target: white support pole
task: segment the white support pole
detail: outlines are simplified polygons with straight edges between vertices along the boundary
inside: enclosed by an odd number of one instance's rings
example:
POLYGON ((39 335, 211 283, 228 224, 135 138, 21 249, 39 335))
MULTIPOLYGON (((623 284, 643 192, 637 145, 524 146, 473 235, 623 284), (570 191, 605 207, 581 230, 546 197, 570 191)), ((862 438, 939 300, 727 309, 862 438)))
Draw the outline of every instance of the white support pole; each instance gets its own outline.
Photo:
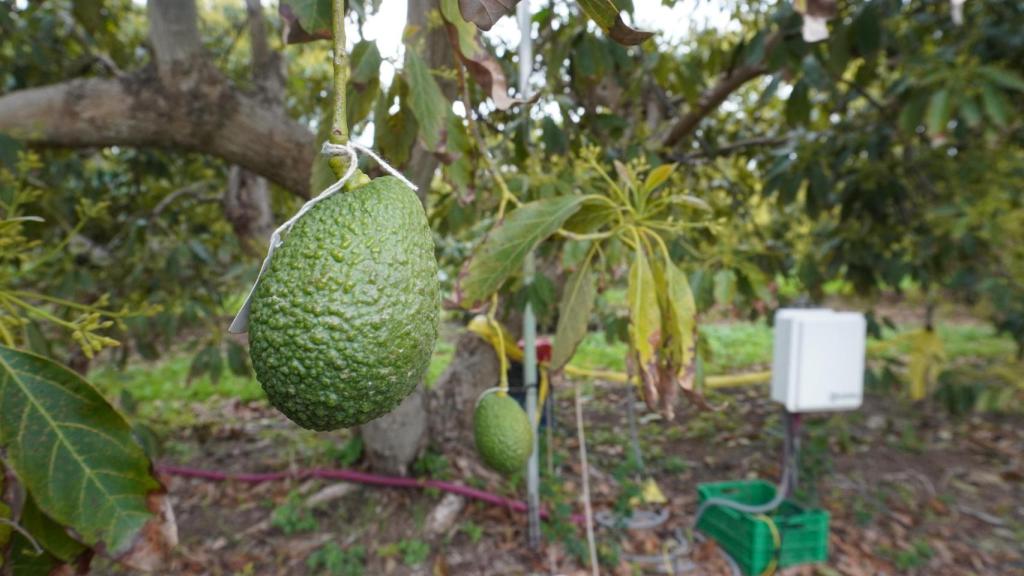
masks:
MULTIPOLYGON (((531 304, 527 300, 523 317, 524 358, 523 367, 524 373, 523 380, 526 391, 526 405, 529 422, 538 423, 537 389, 536 326, 536 320, 531 304)), ((527 467, 528 513, 528 545, 535 550, 540 546, 540 526, 538 434, 533 434, 533 448, 527 467)), ((517 7, 517 16, 521 35, 518 54, 519 58, 519 81, 518 86, 520 95, 524 100, 528 97, 530 76, 532 71, 532 48, 530 4, 528 0, 522 0, 517 7)), ((535 270, 534 255, 532 251, 526 257, 524 264, 524 281, 527 286, 532 283, 535 270)), ((529 138, 529 116, 528 107, 524 104, 523 109, 524 138, 529 138)))

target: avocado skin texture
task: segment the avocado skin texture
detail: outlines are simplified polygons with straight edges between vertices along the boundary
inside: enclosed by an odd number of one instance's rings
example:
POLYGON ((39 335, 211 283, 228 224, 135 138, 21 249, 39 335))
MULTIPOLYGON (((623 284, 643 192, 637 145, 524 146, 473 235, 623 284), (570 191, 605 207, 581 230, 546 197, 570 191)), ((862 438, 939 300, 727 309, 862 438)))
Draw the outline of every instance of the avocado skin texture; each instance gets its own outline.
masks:
POLYGON ((394 177, 385 177, 319 202, 292 227, 275 253, 254 294, 250 314, 249 340, 252 363, 257 377, 272 404, 298 425, 312 430, 329 430, 360 425, 391 411, 414 390, 426 372, 438 334, 440 295, 433 241, 422 206, 415 193, 394 177))
POLYGON ((532 431, 527 414, 513 398, 492 393, 481 399, 474 413, 474 436, 477 452, 486 465, 502 475, 508 476, 523 470, 533 448, 532 431))

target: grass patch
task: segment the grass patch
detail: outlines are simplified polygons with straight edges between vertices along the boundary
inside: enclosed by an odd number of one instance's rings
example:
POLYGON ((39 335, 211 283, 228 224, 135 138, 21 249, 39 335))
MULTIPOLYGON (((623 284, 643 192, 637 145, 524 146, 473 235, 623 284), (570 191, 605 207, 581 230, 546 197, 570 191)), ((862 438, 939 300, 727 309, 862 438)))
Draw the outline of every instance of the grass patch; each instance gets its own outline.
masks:
MULTIPOLYGON (((772 328, 764 323, 735 322, 726 324, 705 324, 700 328, 711 345, 712 358, 705 368, 710 375, 740 372, 766 366, 771 363, 772 347, 772 328)), ((940 325, 938 332, 950 360, 973 358, 994 359, 1012 356, 1016 349, 1013 341, 1009 336, 997 334, 992 327, 981 324, 940 325)), ((626 345, 620 342, 608 343, 601 333, 590 333, 583 339, 571 363, 582 368, 625 371, 626 345)), ((869 357, 881 357, 884 346, 881 341, 871 339, 868 349, 869 357)), ((902 340, 887 349, 902 354, 908 354, 910 350, 910 340, 902 340)), ((914 327, 901 327, 898 332, 887 331, 885 335, 887 339, 918 328, 914 327)))
POLYGON ((439 340, 434 350, 425 380, 425 387, 430 390, 450 363, 454 354, 454 343, 443 340, 439 340))
POLYGON ((245 401, 263 398, 263 392, 255 378, 237 376, 225 370, 218 383, 213 383, 206 375, 188 383, 187 378, 193 355, 187 352, 180 352, 153 363, 131 364, 123 370, 107 365, 89 373, 89 379, 109 399, 120 397, 123 391, 129 392, 139 405, 139 414, 145 418, 166 419, 167 415, 153 413, 152 407, 159 402, 175 404, 206 401, 212 398, 238 398, 245 401))

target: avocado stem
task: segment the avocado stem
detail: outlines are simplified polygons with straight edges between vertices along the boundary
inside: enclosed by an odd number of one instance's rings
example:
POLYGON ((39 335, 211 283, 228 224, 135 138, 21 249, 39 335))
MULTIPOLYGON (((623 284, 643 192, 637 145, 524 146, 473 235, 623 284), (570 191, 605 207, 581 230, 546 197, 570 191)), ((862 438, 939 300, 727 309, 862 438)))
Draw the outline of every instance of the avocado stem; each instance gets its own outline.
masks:
MULTIPOLYGON (((349 58, 346 46, 345 23, 345 0, 332 0, 333 69, 334 86, 333 97, 333 121, 329 139, 332 144, 347 145, 349 138, 349 132, 347 122, 347 85, 349 74, 349 58)), ((329 164, 336 177, 340 178, 346 171, 348 158, 343 156, 334 156, 329 159, 329 164)))

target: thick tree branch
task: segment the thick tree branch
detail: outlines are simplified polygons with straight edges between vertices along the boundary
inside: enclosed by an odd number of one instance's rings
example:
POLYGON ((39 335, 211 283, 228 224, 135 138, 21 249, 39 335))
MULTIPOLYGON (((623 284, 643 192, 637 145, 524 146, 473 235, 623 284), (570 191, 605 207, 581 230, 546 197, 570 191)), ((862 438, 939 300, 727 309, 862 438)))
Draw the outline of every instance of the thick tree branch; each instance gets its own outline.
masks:
MULTIPOLYGON (((743 65, 731 70, 719 78, 717 82, 701 95, 695 108, 689 111, 679 118, 663 141, 663 147, 674 147, 693 132, 701 121, 717 109, 720 104, 734 92, 748 82, 768 72, 769 68, 762 57, 761 62, 743 65)), ((781 33, 776 32, 765 41, 765 54, 770 53, 772 49, 781 39, 781 33)))
POLYGON ((710 114, 730 95, 747 82, 767 72, 767 67, 762 64, 748 66, 742 66, 735 69, 731 73, 719 79, 714 86, 701 95, 696 107, 679 118, 663 142, 664 147, 671 147, 676 145, 695 130, 700 121, 710 114))
POLYGON ((310 169, 314 155, 314 136, 306 127, 279 111, 270 109, 258 99, 236 90, 216 71, 199 68, 181 82, 167 83, 145 72, 117 79, 87 78, 16 92, 0 97, 0 131, 32 143, 73 148, 116 145, 166 147, 213 155, 262 175, 301 196, 307 196, 310 169))

